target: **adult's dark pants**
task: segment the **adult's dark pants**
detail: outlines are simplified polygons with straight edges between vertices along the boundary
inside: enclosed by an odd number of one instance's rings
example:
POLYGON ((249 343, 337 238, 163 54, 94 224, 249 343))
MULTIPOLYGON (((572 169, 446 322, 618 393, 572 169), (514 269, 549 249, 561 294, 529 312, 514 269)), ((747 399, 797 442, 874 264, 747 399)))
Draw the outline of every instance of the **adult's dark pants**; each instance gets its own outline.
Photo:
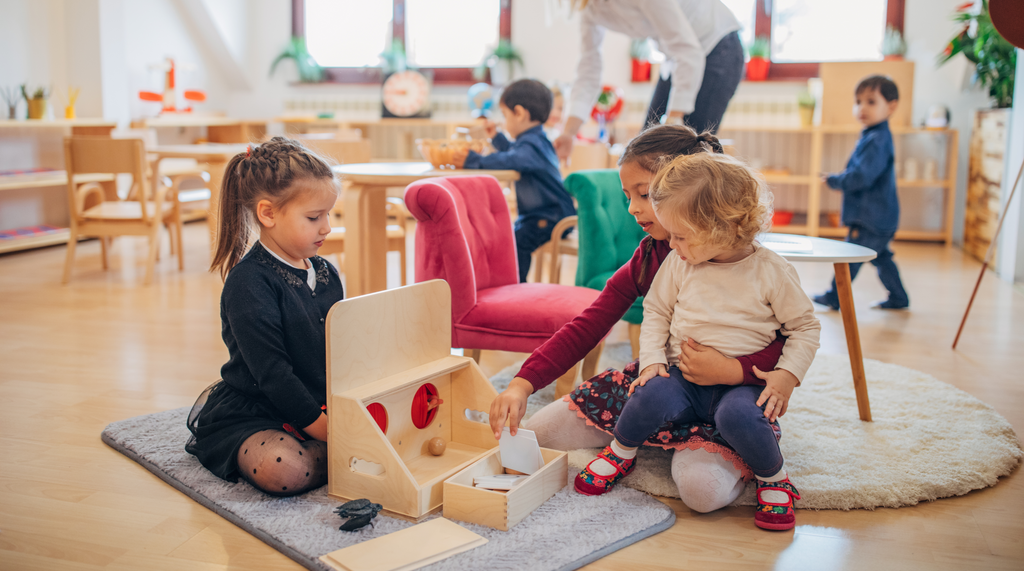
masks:
MULTIPOLYGON (((695 110, 684 118, 685 122, 699 133, 705 131, 716 132, 728 105, 744 74, 744 51, 737 32, 732 32, 721 39, 715 47, 706 57, 703 79, 695 101, 695 110)), ((664 78, 659 78, 646 116, 645 125, 658 124, 667 111, 668 100, 672 85, 671 76, 664 78)))

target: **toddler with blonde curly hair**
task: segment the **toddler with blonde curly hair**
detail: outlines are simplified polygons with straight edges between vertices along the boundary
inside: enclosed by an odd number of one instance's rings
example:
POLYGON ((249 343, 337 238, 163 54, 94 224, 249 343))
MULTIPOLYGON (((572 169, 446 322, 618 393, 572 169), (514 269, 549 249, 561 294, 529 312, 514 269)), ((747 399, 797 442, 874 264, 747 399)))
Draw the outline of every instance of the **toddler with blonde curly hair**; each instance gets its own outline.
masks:
POLYGON ((650 199, 657 219, 669 233, 670 246, 679 255, 665 258, 644 301, 644 316, 640 338, 640 374, 630 388, 630 395, 615 426, 613 442, 576 477, 575 489, 582 494, 597 495, 606 492, 635 467, 636 447, 666 426, 679 423, 711 422, 753 471, 758 483, 756 525, 766 529, 791 529, 796 524, 792 500, 800 497, 788 478, 773 422, 786 412, 790 396, 810 366, 819 344, 820 323, 791 263, 757 243, 756 235, 768 227, 771 217, 771 195, 762 178, 742 161, 723 154, 700 153, 677 157, 661 168, 651 183, 650 199), (701 385, 689 380, 678 359, 682 344, 694 342, 713 347, 730 358, 755 353, 771 343, 779 332, 788 338, 775 371, 754 371, 767 385, 701 385))

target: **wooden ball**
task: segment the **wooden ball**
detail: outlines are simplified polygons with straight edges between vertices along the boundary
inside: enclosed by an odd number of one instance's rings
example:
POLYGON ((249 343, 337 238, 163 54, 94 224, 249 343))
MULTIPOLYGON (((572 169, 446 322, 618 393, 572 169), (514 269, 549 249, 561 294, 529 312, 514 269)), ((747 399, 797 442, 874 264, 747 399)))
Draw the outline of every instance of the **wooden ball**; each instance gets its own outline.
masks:
POLYGON ((446 448, 446 442, 442 437, 436 437, 429 440, 428 445, 428 449, 431 454, 435 456, 439 456, 443 454, 446 448))

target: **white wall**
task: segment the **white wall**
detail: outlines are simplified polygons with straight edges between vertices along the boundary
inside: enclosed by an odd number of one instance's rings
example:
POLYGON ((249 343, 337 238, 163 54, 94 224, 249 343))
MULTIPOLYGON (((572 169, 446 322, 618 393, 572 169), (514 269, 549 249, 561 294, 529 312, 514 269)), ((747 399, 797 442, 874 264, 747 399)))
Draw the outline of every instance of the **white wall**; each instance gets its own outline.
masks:
MULTIPOLYGON (((207 91, 208 102, 195 106, 198 112, 224 112, 240 118, 270 118, 286 113, 288 104, 298 101, 315 105, 342 100, 376 101, 380 95, 378 86, 294 85, 298 77, 292 62, 282 62, 273 78, 268 77, 269 64, 287 44, 290 34, 291 0, 202 0, 228 50, 239 66, 249 88, 232 88, 224 78, 222 54, 211 54, 209 46, 186 16, 180 0, 0 0, 0 54, 0 85, 47 84, 62 93, 68 84, 82 87, 78 111, 80 117, 101 116, 123 120, 155 115, 159 104, 137 100, 139 89, 162 91, 163 73, 149 68, 169 55, 177 59, 179 89, 196 88, 207 91)), ((961 241, 970 127, 974 110, 990 105, 986 93, 968 85, 968 61, 961 57, 938 69, 935 58, 958 28, 949 18, 961 0, 906 0, 905 35, 908 45, 907 58, 916 62, 914 98, 914 123, 919 123, 930 104, 943 104, 951 110, 953 127, 961 131, 954 239, 961 241)), ((579 15, 570 16, 564 2, 556 0, 516 0, 513 5, 512 23, 513 43, 522 51, 527 75, 544 81, 572 83, 579 54, 579 15)), ((626 93, 628 116, 642 115, 653 86, 629 83, 629 37, 609 32, 604 43, 604 82, 622 87, 626 93)), ((800 82, 742 83, 736 99, 794 97, 805 86, 800 82)), ((465 87, 436 87, 435 98, 464 101, 465 87)), ((63 110, 59 95, 51 100, 58 114, 63 110)), ((372 104, 365 112, 377 113, 372 104)))

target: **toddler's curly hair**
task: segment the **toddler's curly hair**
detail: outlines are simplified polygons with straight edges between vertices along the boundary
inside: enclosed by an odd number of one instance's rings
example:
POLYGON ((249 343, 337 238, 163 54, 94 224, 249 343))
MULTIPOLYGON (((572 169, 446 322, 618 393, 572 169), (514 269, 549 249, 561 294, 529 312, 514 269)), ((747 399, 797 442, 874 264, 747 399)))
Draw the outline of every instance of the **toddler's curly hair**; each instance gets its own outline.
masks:
POLYGON ((772 195, 762 176, 740 160, 725 154, 709 153, 677 156, 659 169, 651 183, 650 200, 659 217, 666 215, 690 228, 694 235, 690 241, 693 246, 709 245, 727 248, 740 248, 753 242, 757 234, 769 228, 772 214, 772 195))

